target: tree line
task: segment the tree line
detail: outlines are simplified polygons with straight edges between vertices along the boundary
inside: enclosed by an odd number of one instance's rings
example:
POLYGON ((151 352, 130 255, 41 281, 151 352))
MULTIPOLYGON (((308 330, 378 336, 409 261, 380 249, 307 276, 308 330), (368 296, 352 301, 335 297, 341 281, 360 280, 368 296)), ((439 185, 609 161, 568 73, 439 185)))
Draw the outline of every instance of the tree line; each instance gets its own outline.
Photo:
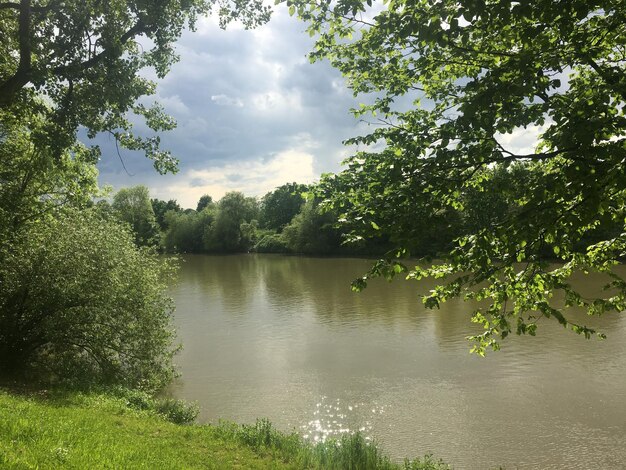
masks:
MULTIPOLYGON (((284 184, 260 198, 249 197, 238 191, 229 192, 218 201, 206 194, 200 198, 195 209, 182 209, 174 198, 166 201, 150 197, 148 188, 141 185, 120 190, 114 195, 110 204, 105 200, 98 202, 100 210, 109 212, 131 227, 138 245, 154 247, 165 253, 282 253, 318 255, 381 256, 401 244, 409 257, 441 257, 453 248, 457 240, 470 234, 493 230, 520 210, 515 202, 538 177, 538 169, 530 163, 489 167, 482 170, 483 187, 465 189, 456 206, 444 206, 435 214, 427 214, 428 207, 414 205, 409 215, 380 210, 375 221, 370 220, 365 229, 363 219, 341 220, 336 208, 329 205, 327 197, 338 199, 343 196, 337 187, 327 181, 324 185, 284 184), (357 229, 367 235, 353 236, 357 229)), ((587 231, 574 248, 580 252, 590 243, 620 234, 620 224, 613 222, 587 231)), ((544 259, 555 259, 555 246, 547 242, 537 254, 544 259)), ((343 211, 355 210, 346 199, 343 211)), ((390 201, 380 201, 389 207, 390 201)))
POLYGON ((139 246, 149 246, 167 253, 235 253, 248 252, 316 254, 322 255, 348 253, 355 248, 343 246, 340 230, 336 227, 337 219, 332 211, 325 211, 320 198, 313 195, 314 186, 288 182, 260 198, 250 197, 238 191, 229 192, 216 202, 210 195, 203 195, 199 200, 195 209, 183 209, 174 198, 166 201, 150 197, 148 189, 142 185, 120 189, 113 197, 110 203, 106 200, 100 200, 95 205, 99 211, 112 215, 130 227, 139 246))

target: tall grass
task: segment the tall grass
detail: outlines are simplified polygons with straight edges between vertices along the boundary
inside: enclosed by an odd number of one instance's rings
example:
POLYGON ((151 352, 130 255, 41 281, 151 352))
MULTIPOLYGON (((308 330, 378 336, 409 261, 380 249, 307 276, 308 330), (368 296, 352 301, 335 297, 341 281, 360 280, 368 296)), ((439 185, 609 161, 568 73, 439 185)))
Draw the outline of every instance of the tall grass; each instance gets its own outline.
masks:
POLYGON ((368 442, 361 433, 347 433, 338 438, 315 443, 305 440, 296 433, 286 434, 276 430, 268 420, 262 419, 257 421, 255 425, 238 425, 222 422, 216 427, 217 433, 229 439, 235 439, 259 452, 267 452, 286 463, 294 464, 296 468, 308 469, 349 470, 446 470, 451 468, 442 461, 434 459, 428 455, 421 459, 411 460, 407 459, 401 464, 393 462, 381 452, 376 443, 368 442))

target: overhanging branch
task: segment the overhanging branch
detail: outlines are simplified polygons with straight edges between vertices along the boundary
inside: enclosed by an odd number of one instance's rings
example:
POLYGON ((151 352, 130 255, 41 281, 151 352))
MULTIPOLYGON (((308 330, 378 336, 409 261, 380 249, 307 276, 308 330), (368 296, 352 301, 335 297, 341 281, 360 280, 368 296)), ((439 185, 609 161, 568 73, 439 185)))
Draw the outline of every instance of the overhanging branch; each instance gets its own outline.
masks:
POLYGON ((31 10, 31 0, 21 0, 19 6, 18 34, 20 59, 18 67, 15 73, 10 78, 0 85, 0 107, 6 106, 10 104, 15 94, 29 82, 32 69, 31 59, 32 47, 30 34, 31 10))

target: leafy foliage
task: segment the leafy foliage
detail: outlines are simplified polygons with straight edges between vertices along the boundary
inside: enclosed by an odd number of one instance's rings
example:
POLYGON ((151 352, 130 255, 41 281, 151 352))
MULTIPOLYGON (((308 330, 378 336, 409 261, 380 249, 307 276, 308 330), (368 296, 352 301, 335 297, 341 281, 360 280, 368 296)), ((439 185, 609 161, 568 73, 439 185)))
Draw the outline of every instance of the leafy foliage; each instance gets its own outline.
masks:
POLYGON ((170 253, 200 253, 204 251, 204 239, 206 234, 210 234, 210 229, 211 225, 215 219, 215 213, 206 209, 199 213, 193 211, 188 213, 184 212, 168 211, 165 215, 165 223, 168 227, 162 238, 162 244, 165 250, 170 253))
MULTIPOLYGON (((46 116, 46 129, 38 136, 39 146, 46 146, 58 153, 74 144, 78 127, 85 127, 91 137, 102 131, 112 134, 123 147, 144 152, 153 162, 159 172, 175 171, 177 161, 169 152, 161 150, 159 136, 141 137, 132 134, 131 113, 143 119, 147 126, 156 132, 172 129, 175 125, 158 104, 147 106, 138 102, 140 97, 154 93, 155 84, 141 75, 142 68, 151 67, 161 79, 177 59, 173 45, 186 27, 193 30, 197 16, 209 13, 216 3, 207 0, 105 2, 70 0, 61 1, 21 0, 0 3, 0 109, 11 110, 21 106, 36 107, 46 116), (45 96, 47 104, 37 103, 36 96, 45 96)), ((237 18, 248 28, 269 20, 269 9, 259 0, 218 2, 222 27, 237 18)))
POLYGON ((281 234, 273 233, 269 233, 261 236, 258 241, 254 246, 254 251, 260 253, 287 253, 290 251, 285 243, 284 238, 281 234))
MULTIPOLYGON (((182 212, 168 211, 165 216, 165 224, 168 228, 163 236, 163 246, 167 252, 187 252, 191 253, 214 252, 246 252, 256 243, 257 229, 258 204, 256 199, 244 196, 241 192, 229 192, 216 204, 207 202, 201 211, 190 210, 182 212)), ((209 196, 203 196, 199 203, 206 201, 209 196)))
POLYGON ((297 253, 312 254, 329 254, 336 250, 341 244, 341 236, 338 230, 334 226, 337 217, 332 213, 328 211, 324 212, 320 210, 319 203, 314 200, 309 200, 303 206, 301 212, 294 217, 290 224, 285 227, 282 234, 286 245, 290 250, 297 253))
POLYGON ((155 199, 151 199, 151 203, 155 217, 157 223, 161 231, 167 230, 167 225, 165 221, 165 214, 169 211, 179 212, 182 210, 180 206, 177 201, 172 199, 165 201, 154 198, 155 199))
POLYGON ((151 246, 158 243, 158 228, 152 204, 150 200, 148 187, 141 185, 128 188, 122 188, 115 194, 113 199, 112 208, 119 219, 124 222, 130 225, 135 237, 135 241, 138 246, 151 246))
POLYGON ((86 206, 97 191, 95 161, 93 153, 79 143, 56 155, 52 155, 51 149, 34 145, 32 136, 40 133, 45 125, 43 116, 39 113, 25 109, 15 113, 0 111, 0 239, 9 244, 14 233, 38 221, 54 217, 64 205, 86 206))
POLYGON ((307 185, 299 184, 294 182, 285 184, 266 194, 262 199, 261 203, 260 222, 262 227, 275 230, 279 232, 299 213, 301 208, 305 201, 303 195, 309 189, 307 185))
POLYGON ((255 198, 247 197, 242 193, 238 192, 229 192, 220 199, 217 206, 217 212, 214 223, 211 227, 210 233, 205 234, 205 248, 209 251, 234 252, 247 251, 254 242, 251 236, 251 231, 249 226, 245 225, 258 218, 258 204, 255 198))
POLYGON ((168 262, 137 248, 130 233, 113 220, 106 220, 89 210, 76 211, 67 209, 53 221, 35 224, 16 235, 11 246, 3 245, 0 251, 0 359, 0 373, 37 372, 51 375, 52 379, 88 383, 113 383, 153 390, 167 384, 173 375, 172 357, 176 349, 172 344, 174 334, 170 321, 173 308, 170 299, 164 295, 167 278, 172 269, 168 262))
POLYGON ((610 270, 625 253, 626 151, 626 20, 623 1, 550 1, 519 2, 479 0, 393 1, 373 10, 370 1, 354 0, 325 1, 287 0, 290 10, 309 22, 309 32, 318 37, 312 59, 328 58, 345 76, 355 94, 368 94, 373 100, 354 112, 358 116, 375 116, 379 125, 370 133, 347 141, 365 148, 345 162, 347 167, 340 175, 327 177, 322 185, 331 206, 339 212, 355 240, 387 230, 402 257, 421 233, 418 226, 455 216, 478 195, 495 191, 498 172, 521 176, 520 183, 504 190, 483 217, 460 232, 441 264, 409 268, 393 256, 374 267, 369 276, 402 274, 411 279, 438 278, 442 283, 422 300, 431 308, 452 297, 487 301, 471 319, 485 326, 474 348, 480 355, 510 333, 535 334, 539 318, 552 318, 588 338, 595 330, 567 320, 567 307, 582 307, 591 315, 626 310, 626 283, 610 270), (607 291, 588 298, 570 283, 572 273, 598 270, 607 277, 607 291), (511 135, 519 135, 524 128, 540 132, 536 148, 520 150, 505 144, 511 135), (556 266, 545 262, 546 251, 561 262, 556 266))
POLYGON ((211 196, 207 195, 202 195, 204 196, 201 196, 197 204, 197 206, 196 211, 199 212, 213 204, 213 200, 211 196))

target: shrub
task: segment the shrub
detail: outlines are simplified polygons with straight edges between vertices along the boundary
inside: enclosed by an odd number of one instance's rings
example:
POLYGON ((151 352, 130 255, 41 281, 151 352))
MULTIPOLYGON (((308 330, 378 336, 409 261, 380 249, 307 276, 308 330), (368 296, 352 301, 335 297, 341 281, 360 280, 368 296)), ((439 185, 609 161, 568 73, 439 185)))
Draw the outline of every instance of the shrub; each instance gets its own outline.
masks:
POLYGON ((280 234, 267 234, 262 237, 257 243, 254 247, 253 251, 260 253, 287 253, 290 251, 287 246, 285 242, 280 234))
POLYGON ((171 325, 172 301, 165 296, 166 280, 172 272, 170 262, 134 245, 132 234, 118 223, 89 211, 68 211, 56 219, 41 221, 16 234, 11 241, 0 247, 0 374, 43 372, 48 379, 86 384, 117 384, 154 391, 170 381, 174 374, 171 358, 177 349, 173 344, 174 333, 171 325))
POLYGON ((108 390, 110 394, 123 400, 127 407, 137 410, 146 410, 154 412, 160 415, 169 421, 178 424, 189 424, 194 422, 199 412, 199 406, 195 403, 189 403, 183 400, 168 398, 158 398, 144 391, 135 389, 130 389, 122 387, 116 387, 108 390))
POLYGON ((169 421, 178 424, 189 424, 194 422, 199 412, 199 408, 197 404, 193 403, 188 403, 182 400, 168 398, 155 400, 155 411, 164 417, 169 421))

